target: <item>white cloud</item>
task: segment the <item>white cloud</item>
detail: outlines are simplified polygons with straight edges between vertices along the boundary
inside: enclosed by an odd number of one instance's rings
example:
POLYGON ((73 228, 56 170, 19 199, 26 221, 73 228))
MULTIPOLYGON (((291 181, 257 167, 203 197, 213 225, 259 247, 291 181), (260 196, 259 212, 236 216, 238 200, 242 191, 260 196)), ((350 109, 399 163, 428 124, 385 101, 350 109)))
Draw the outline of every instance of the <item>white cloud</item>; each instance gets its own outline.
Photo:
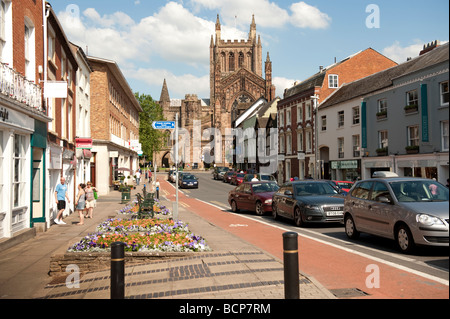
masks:
POLYGON ((392 45, 383 49, 382 54, 386 56, 397 63, 401 63, 406 61, 408 57, 414 58, 414 57, 418 56, 423 47, 424 42, 420 40, 414 40, 415 43, 406 47, 402 47, 399 41, 395 41, 392 45))
POLYGON ((282 77, 274 77, 273 79, 273 83, 276 87, 276 96, 278 96, 281 98, 283 98, 283 96, 285 89, 293 87, 296 80, 284 78, 282 77))
POLYGON ((225 25, 235 25, 239 27, 245 27, 249 25, 249 21, 254 13, 256 21, 258 26, 265 27, 277 28, 285 26, 289 22, 296 27, 300 28, 323 29, 328 27, 331 22, 331 18, 327 14, 323 13, 316 7, 309 5, 304 2, 293 3, 290 8, 291 13, 280 7, 275 3, 268 0, 192 0, 195 10, 199 11, 201 7, 210 10, 219 10, 221 19, 225 25))
POLYGON ((309 5, 304 2, 299 2, 291 5, 290 9, 292 10, 291 23, 295 26, 301 28, 322 29, 326 29, 330 24, 332 19, 326 14, 321 12, 318 8, 309 5))
MULTIPOLYGON (((125 72, 129 77, 143 82, 149 85, 159 87, 162 89, 163 81, 165 78, 167 83, 170 97, 173 98, 184 98, 186 94, 197 94, 199 98, 206 98, 210 96, 209 85, 209 74, 207 75, 198 77, 191 74, 176 75, 169 71, 162 69, 152 69, 140 68, 137 70, 126 70, 125 72)), ((158 96, 152 96, 154 100, 159 100, 160 97, 158 93, 158 96)))

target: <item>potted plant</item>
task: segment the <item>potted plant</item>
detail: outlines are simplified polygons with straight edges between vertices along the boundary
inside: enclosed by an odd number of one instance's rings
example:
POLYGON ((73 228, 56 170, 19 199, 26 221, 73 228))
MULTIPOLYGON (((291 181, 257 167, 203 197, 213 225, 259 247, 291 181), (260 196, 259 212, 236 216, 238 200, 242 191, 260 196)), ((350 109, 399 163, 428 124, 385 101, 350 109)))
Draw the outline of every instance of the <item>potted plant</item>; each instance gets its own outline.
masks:
POLYGON ((408 145, 410 146, 406 146, 405 149, 408 155, 409 154, 417 154, 419 151, 419 145, 408 145))

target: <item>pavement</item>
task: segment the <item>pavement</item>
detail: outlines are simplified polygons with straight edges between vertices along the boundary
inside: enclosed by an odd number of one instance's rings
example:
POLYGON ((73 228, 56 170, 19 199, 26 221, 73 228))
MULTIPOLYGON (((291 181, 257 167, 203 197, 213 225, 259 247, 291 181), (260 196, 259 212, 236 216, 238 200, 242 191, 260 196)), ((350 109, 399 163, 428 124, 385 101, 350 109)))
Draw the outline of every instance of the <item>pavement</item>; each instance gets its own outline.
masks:
MULTIPOLYGON (((203 253, 190 253, 185 256, 158 260, 146 263, 125 265, 125 299, 285 299, 283 261, 271 254, 196 214, 195 209, 189 207, 179 206, 179 219, 189 224, 189 229, 204 238, 212 251, 203 253)), ((0 299, 110 299, 110 270, 105 270, 85 273, 81 275, 79 285, 74 287, 66 285, 66 280, 49 276, 50 260, 53 255, 65 253, 70 244, 77 242, 83 237, 94 232, 97 225, 108 218, 117 216, 118 211, 125 206, 121 201, 121 193, 114 191, 108 195, 102 196, 98 199, 93 219, 85 219, 84 226, 78 226, 78 214, 73 214, 65 218, 66 225, 53 225, 46 232, 38 233, 32 238, 0 252, 0 299)), ((335 299, 335 296, 312 277, 299 272, 300 292, 300 299, 335 299)), ((160 198, 163 205, 172 210, 172 198, 161 193, 160 198)), ((142 185, 131 192, 131 199, 138 192, 142 192, 142 185)))

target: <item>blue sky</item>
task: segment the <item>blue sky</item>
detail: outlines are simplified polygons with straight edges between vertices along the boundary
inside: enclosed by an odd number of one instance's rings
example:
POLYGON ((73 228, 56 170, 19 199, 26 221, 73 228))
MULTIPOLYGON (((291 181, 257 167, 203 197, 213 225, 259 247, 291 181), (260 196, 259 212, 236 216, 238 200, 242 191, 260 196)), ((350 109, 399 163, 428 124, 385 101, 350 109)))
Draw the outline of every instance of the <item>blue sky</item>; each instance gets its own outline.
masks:
POLYGON ((55 0, 50 2, 58 16, 69 40, 87 50, 89 55, 113 60, 117 62, 133 90, 150 95, 159 101, 163 80, 166 78, 171 98, 184 98, 185 94, 196 94, 200 97, 209 98, 209 46, 217 15, 221 15, 222 39, 247 39, 252 15, 256 16, 257 34, 261 35, 263 47, 263 62, 268 51, 272 60, 273 81, 277 88, 276 94, 282 97, 284 89, 292 86, 295 81, 301 81, 318 72, 320 66, 327 66, 357 52, 370 47, 399 63, 406 61, 407 57, 416 57, 424 44, 436 40, 443 42, 449 41, 449 4, 447 0, 389 0, 310 0, 302 1, 290 0, 180 0, 176 1, 158 0, 55 0))

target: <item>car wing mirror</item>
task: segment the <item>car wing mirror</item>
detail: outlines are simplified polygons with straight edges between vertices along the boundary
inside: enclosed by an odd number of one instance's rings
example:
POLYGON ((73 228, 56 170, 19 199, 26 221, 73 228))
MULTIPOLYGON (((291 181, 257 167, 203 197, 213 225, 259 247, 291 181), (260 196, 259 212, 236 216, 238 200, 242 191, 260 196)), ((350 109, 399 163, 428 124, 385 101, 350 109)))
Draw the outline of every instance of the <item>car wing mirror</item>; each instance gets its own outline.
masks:
POLYGON ((284 195, 291 196, 293 195, 292 191, 288 190, 287 189, 284 193, 284 195))

